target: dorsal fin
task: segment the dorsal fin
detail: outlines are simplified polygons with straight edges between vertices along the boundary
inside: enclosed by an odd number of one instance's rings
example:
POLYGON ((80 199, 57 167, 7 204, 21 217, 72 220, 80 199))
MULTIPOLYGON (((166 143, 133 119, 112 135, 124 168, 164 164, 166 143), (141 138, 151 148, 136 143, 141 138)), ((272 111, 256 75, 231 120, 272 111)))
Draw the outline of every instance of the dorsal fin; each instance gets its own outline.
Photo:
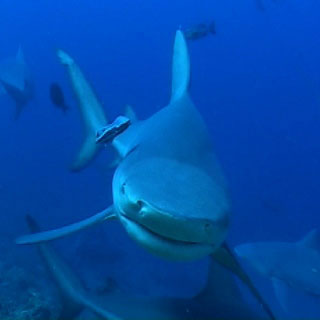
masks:
POLYGON ((320 234, 318 230, 317 229, 313 229, 315 230, 310 231, 303 239, 298 242, 299 245, 307 247, 320 251, 320 234))
POLYGON ((24 55, 22 50, 21 46, 19 46, 16 56, 16 58, 17 62, 21 63, 25 63, 24 55))
POLYGON ((189 84, 190 80, 190 64, 188 51, 186 41, 182 31, 178 30, 176 34, 174 46, 172 68, 172 83, 171 102, 179 99, 184 96, 188 89, 189 84))
POLYGON ((127 105, 126 104, 125 111, 125 115, 129 120, 130 118, 131 123, 134 123, 138 121, 137 115, 136 114, 132 107, 133 106, 127 105))

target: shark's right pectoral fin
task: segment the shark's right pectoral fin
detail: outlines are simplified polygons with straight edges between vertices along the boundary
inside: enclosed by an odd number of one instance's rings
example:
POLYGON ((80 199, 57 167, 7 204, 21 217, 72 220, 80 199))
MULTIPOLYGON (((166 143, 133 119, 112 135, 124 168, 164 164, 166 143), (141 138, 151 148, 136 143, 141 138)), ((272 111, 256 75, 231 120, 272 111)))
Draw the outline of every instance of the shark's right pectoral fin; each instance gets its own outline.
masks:
POLYGON ((225 243, 224 245, 214 252, 212 256, 214 260, 229 270, 242 280, 243 282, 249 289, 253 295, 261 305, 271 319, 275 320, 276 319, 273 313, 268 305, 260 294, 247 274, 238 261, 233 253, 225 243))
POLYGON ((106 220, 116 218, 112 205, 110 207, 98 213, 91 217, 76 223, 57 229, 26 235, 20 237, 16 239, 16 244, 33 244, 45 242, 64 237, 71 234, 90 227, 97 224, 101 223, 106 220))
POLYGON ((92 131, 87 133, 84 140, 71 165, 70 166, 70 170, 74 172, 80 171, 81 170, 89 164, 95 158, 102 146, 101 144, 96 144, 96 134, 92 131))
POLYGON ((97 131, 108 124, 108 122, 101 104, 95 95, 94 91, 81 70, 72 57, 62 50, 58 50, 57 55, 61 63, 66 66, 75 95, 77 99, 85 134, 85 137, 80 149, 70 169, 77 172, 87 166, 94 158, 102 146, 96 145, 96 135, 97 131))

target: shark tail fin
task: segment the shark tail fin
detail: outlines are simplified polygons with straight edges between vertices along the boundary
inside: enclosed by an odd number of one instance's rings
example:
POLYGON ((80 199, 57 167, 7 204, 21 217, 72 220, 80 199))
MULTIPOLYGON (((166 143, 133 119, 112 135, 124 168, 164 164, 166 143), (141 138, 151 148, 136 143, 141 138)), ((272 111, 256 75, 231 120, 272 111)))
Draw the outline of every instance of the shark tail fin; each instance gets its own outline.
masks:
POLYGON ((179 99, 183 97, 187 93, 189 85, 190 79, 190 63, 187 45, 183 32, 179 29, 176 33, 173 53, 172 72, 172 85, 171 98, 171 102, 179 99))
POLYGON ((79 171, 88 165, 95 157, 101 149, 100 145, 96 144, 96 132, 108 123, 102 107, 89 83, 79 67, 71 56, 62 50, 58 50, 57 55, 61 64, 65 65, 67 69, 75 95, 77 99, 85 134, 84 139, 79 151, 76 156, 73 163, 69 168, 73 171, 79 171))
POLYGON ((224 245, 217 250, 213 255, 213 259, 223 266, 228 269, 241 279, 243 282, 250 290, 253 295, 261 305, 270 318, 270 319, 274 320, 276 319, 273 313, 268 305, 264 300, 245 271, 237 260, 233 253, 225 243, 224 245))

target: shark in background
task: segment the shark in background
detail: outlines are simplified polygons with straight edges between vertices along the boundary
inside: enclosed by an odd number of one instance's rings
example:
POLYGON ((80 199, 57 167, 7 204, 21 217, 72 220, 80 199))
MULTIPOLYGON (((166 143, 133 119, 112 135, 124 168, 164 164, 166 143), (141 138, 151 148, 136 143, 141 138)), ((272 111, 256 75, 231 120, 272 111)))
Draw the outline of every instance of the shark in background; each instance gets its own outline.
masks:
POLYGON ((260 274, 272 280, 274 288, 275 294, 285 312, 290 312, 290 302, 289 291, 292 289, 301 291, 314 298, 318 298, 318 307, 320 300, 320 234, 318 230, 314 230, 309 233, 300 241, 291 243, 287 242, 265 242, 249 243, 238 245, 235 249, 236 254, 251 266, 255 270, 260 274))
MULTIPOLYGON (((89 295, 82 282, 74 271, 49 244, 39 244, 38 247, 40 255, 52 279, 59 290, 60 299, 62 304, 62 309, 59 316, 59 320, 88 319, 118 319, 129 320, 133 319, 146 320, 183 320, 199 318, 204 320, 225 319, 261 320, 266 319, 257 308, 250 306, 244 299, 242 293, 239 289, 231 273, 212 261, 210 262, 209 271, 209 278, 206 285, 199 293, 192 297, 188 298, 162 297, 149 297, 139 296, 118 290, 114 290, 108 293, 99 299, 96 296, 95 303, 89 295), (93 314, 89 316, 85 309, 90 310, 93 314), (96 300, 100 302, 98 306, 96 300)), ((30 232, 39 232, 40 228, 34 218, 27 214, 26 221, 30 232)))
POLYGON ((268 314, 271 319, 275 319, 270 309, 225 243, 231 217, 231 205, 225 180, 222 171, 214 153, 210 137, 204 121, 189 97, 190 65, 186 41, 182 31, 178 30, 176 34, 173 53, 171 98, 169 104, 146 120, 135 121, 123 130, 117 131, 118 127, 108 123, 100 104, 77 64, 69 55, 62 51, 57 52, 61 62, 65 64, 78 100, 85 129, 85 139, 73 167, 82 168, 89 163, 97 152, 99 147, 95 142, 106 132, 116 133, 111 142, 121 159, 115 171, 112 184, 113 194, 113 204, 102 211, 83 221, 58 229, 20 237, 15 241, 19 244, 28 244, 45 242, 62 237, 110 219, 117 219, 133 239, 149 252, 165 259, 179 261, 190 261, 209 256, 234 273, 246 284, 268 314))
POLYGON ((0 62, 0 94, 8 94, 15 103, 16 107, 15 114, 15 119, 18 119, 23 109, 29 101, 33 99, 34 95, 34 83, 29 69, 25 61, 23 53, 21 47, 20 47, 15 57, 10 57, 0 62))

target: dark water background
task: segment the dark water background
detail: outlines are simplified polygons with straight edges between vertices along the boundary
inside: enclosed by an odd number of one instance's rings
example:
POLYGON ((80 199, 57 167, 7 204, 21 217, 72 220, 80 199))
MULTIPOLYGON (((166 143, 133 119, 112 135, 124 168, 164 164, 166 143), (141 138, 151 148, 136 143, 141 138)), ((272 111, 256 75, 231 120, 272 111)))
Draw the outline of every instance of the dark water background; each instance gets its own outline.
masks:
MULTIPOLYGON (((132 105, 141 119, 147 117, 166 104, 169 100, 172 45, 176 28, 214 20, 218 34, 190 43, 192 74, 191 96, 208 124, 220 160, 228 180, 233 201, 234 215, 229 242, 235 244, 250 241, 271 240, 296 241, 312 229, 319 226, 320 149, 319 138, 320 116, 320 2, 315 0, 265 0, 266 11, 258 10, 254 0, 238 1, 157 1, 151 0, 83 1, 0 0, 0 57, 13 56, 20 44, 35 79, 36 97, 26 108, 18 121, 13 120, 14 105, 8 97, 0 97, 0 232, 3 237, 10 240, 27 231, 23 216, 30 211, 46 229, 66 224, 86 217, 111 204, 111 186, 112 170, 106 170, 111 154, 103 152, 92 166, 78 174, 70 173, 68 167, 81 141, 81 126, 75 101, 65 71, 55 56, 55 49, 62 48, 71 54, 80 65, 95 89, 110 119, 122 112, 126 104, 132 105), (66 99, 72 110, 66 115, 53 107, 49 99, 48 88, 52 81, 58 81, 65 91, 66 99)), ((107 276, 114 276, 122 288, 143 293, 186 293, 199 289, 205 280, 205 261, 184 265, 167 263, 150 256, 129 239, 122 227, 113 222, 104 225, 57 242, 58 246, 93 286, 107 276)), ((31 266, 40 262, 30 248, 15 248, 20 256, 32 256, 27 263, 31 266)), ((267 280, 257 278, 263 291, 277 309, 277 305, 267 280)))

